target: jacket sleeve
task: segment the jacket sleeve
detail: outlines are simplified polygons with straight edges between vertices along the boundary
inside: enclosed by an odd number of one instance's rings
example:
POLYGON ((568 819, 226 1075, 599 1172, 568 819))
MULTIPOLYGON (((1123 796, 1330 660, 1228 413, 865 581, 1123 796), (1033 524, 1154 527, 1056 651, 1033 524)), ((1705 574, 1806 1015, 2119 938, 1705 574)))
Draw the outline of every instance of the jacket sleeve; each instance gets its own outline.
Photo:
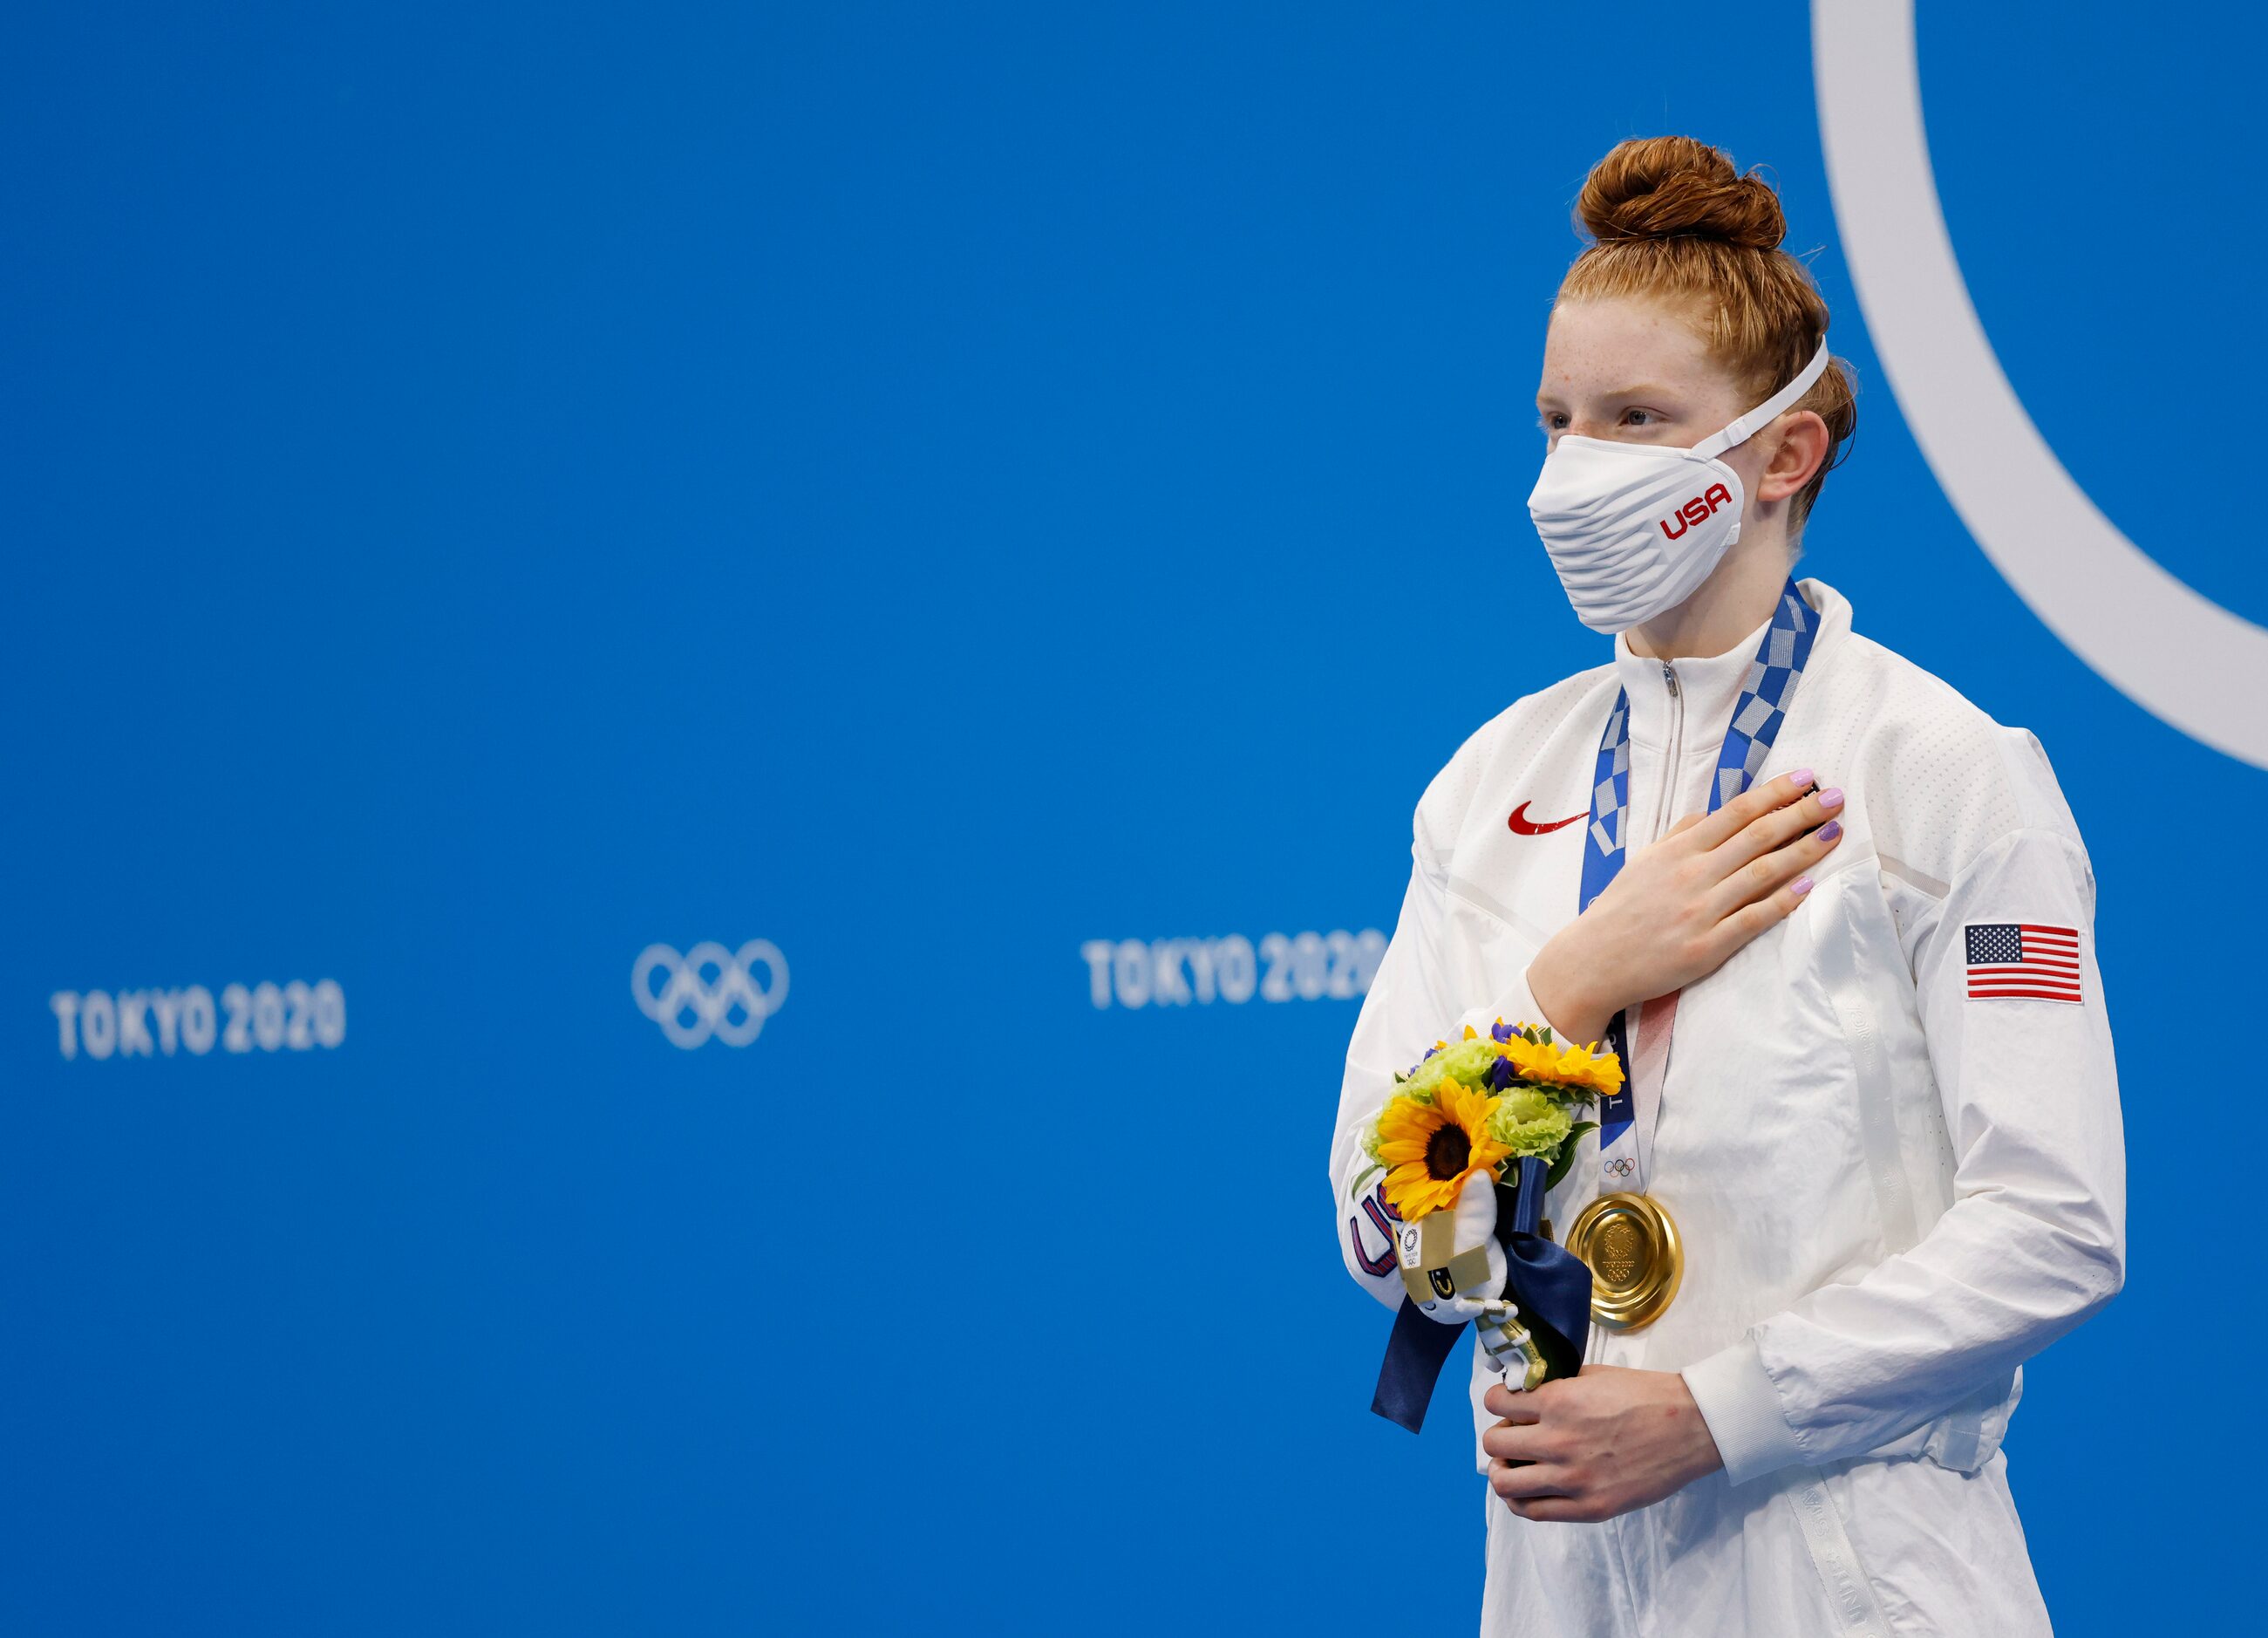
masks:
POLYGON ((1361 1147, 1362 1131, 1390 1096, 1395 1073, 1407 1071, 1440 1034, 1447 1016, 1441 946, 1445 889, 1442 874, 1425 847, 1422 830, 1413 847, 1411 874, 1395 929, 1361 1006, 1348 1050, 1330 1157, 1336 1230, 1344 1265, 1357 1282, 1389 1309, 1398 1308, 1403 1291, 1390 1237, 1382 1186, 1384 1173, 1361 1147))
POLYGON ((2121 1288, 2124 1258, 2124 1159, 2116 1072, 2093 935, 2094 882, 2084 850, 2071 835, 2029 828, 2001 837, 1962 873, 1911 947, 1920 1015, 1955 1162, 1954 1203, 1912 1248, 1891 1256, 1855 1281, 1826 1286, 1752 1327, 1745 1339, 1683 1372, 1734 1484, 1793 1464, 1822 1464, 1868 1451, 1938 1416, 2082 1322, 2121 1288), (1970 998, 1965 930, 1973 924, 2069 928, 2077 933, 2080 1001, 2020 995, 1970 998))
POLYGON ((1412 868, 1396 926, 1362 1004, 1347 1052, 1330 1161, 1336 1232, 1344 1262, 1353 1278, 1388 1308, 1398 1308, 1404 1290, 1395 1265, 1381 1170, 1361 1147, 1361 1133, 1390 1096, 1395 1074, 1409 1071, 1437 1040, 1461 1038, 1467 1026, 1484 1032, 1496 1019, 1543 1022, 1522 977, 1492 1001, 1458 1012, 1461 992, 1454 976, 1460 969, 1447 947, 1448 876, 1434 832, 1454 828, 1437 797, 1451 771, 1446 768, 1426 792, 1413 817, 1412 868))

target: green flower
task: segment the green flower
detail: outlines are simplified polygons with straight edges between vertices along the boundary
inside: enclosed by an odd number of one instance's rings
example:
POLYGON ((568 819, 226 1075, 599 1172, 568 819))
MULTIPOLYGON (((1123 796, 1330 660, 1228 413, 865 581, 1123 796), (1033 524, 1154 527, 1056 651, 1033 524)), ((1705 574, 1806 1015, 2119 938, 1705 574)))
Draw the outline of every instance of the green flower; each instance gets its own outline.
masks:
POLYGON ((1491 1096, 1490 1074, 1500 1059, 1496 1042, 1487 1037, 1476 1037, 1438 1048, 1396 1083, 1395 1092, 1426 1108, 1436 1106, 1438 1090, 1445 1081, 1453 1081, 1484 1096, 1491 1096))
POLYGON ((1457 1042, 1437 1054, 1428 1063, 1440 1066, 1440 1074, 1469 1088, 1484 1089, 1489 1071, 1498 1059, 1496 1044, 1485 1036, 1457 1042))
POLYGON ((1437 1053, 1420 1063, 1396 1088, 1397 1093, 1429 1108, 1434 1104, 1436 1089, 1447 1076, 1442 1054, 1437 1053))
POLYGON ((1513 1156, 1549 1158, 1570 1135, 1572 1124, 1566 1110, 1542 1091, 1524 1087, 1513 1087, 1500 1096, 1488 1123, 1491 1138, 1509 1148, 1513 1156))

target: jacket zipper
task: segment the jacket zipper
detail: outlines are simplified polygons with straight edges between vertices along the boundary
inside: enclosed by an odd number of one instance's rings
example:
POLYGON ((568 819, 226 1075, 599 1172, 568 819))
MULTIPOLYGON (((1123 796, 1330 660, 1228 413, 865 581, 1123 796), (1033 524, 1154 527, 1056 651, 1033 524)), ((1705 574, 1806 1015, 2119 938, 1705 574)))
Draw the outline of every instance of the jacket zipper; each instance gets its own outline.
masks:
POLYGON ((1649 841, 1659 840, 1667 829, 1672 787, 1681 772, 1683 710, 1682 686, 1673 666, 1666 660, 1661 663, 1663 683, 1668 695, 1670 721, 1665 760, 1657 782, 1657 800, 1649 841))

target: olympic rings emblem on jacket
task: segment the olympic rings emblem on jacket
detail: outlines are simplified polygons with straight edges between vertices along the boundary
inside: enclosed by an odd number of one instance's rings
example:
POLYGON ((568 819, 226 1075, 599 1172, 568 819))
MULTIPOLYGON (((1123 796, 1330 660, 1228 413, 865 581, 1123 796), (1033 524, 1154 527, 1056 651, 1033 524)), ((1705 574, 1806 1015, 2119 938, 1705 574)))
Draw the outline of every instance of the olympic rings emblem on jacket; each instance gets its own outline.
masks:
POLYGON ((733 1047, 745 1046, 757 1038, 765 1020, 784 1003, 788 989, 788 969, 781 952, 770 941, 755 938, 733 951, 714 941, 700 941, 682 956, 667 944, 651 944, 638 956, 632 969, 632 992, 642 1013, 657 1022, 670 1042, 685 1050, 696 1049, 713 1037, 733 1047), (754 981, 753 969, 762 968, 768 979, 760 989, 754 981), (659 990, 653 982, 657 972, 665 976, 659 990))

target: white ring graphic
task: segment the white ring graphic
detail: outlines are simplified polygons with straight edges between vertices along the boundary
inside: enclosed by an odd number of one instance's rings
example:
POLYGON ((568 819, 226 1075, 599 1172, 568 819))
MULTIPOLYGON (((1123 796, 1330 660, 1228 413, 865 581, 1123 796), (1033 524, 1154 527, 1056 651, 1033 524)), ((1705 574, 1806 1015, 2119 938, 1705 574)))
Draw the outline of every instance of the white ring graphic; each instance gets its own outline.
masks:
POLYGON ((2257 766, 2268 767, 2268 714, 2257 703, 2268 686, 2268 631, 2195 591, 2132 544, 2073 480, 2031 421, 1992 350, 1959 269, 1934 184, 1923 120, 1911 0, 1813 0, 1815 72, 1822 144, 1842 242, 1875 349, 1907 423, 1948 499, 1995 567, 2040 619, 2089 667, 2146 709, 2201 742, 2257 766))
POLYGON ((735 953, 713 941, 702 941, 681 956, 667 944, 652 944, 641 953, 633 966, 632 988, 639 1009, 658 1022, 669 1041, 689 1051, 714 1037, 730 1046, 744 1046, 755 1039, 767 1018, 784 1002, 789 976, 782 953, 766 939, 748 941, 735 953), (770 975, 767 986, 760 990, 752 983, 751 968, 760 965, 770 975), (664 969, 667 975, 659 992, 652 987, 652 975, 664 969))

